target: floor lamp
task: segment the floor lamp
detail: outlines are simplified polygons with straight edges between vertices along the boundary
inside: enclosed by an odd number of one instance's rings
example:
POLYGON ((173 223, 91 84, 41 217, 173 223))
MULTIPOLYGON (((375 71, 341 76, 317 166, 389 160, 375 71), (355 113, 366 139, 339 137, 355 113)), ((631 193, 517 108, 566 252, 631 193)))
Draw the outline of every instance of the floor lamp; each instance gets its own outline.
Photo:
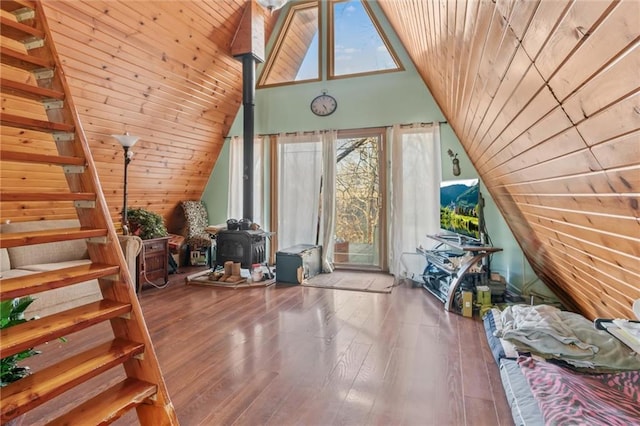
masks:
POLYGON ((120 143, 124 150, 124 183, 122 217, 122 227, 123 235, 129 235, 127 212, 127 170, 133 156, 133 151, 129 151, 139 139, 139 137, 129 135, 127 131, 124 135, 111 135, 120 143))

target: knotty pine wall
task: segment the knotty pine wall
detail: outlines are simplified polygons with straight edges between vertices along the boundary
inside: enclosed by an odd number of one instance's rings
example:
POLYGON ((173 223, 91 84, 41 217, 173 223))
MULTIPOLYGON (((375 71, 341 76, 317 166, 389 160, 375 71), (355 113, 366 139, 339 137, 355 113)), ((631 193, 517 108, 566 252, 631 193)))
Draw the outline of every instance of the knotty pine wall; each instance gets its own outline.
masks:
MULTIPOLYGON (((114 223, 119 225, 123 199, 123 150, 111 134, 127 132, 141 137, 133 149, 135 154, 128 170, 128 205, 135 207, 144 207, 164 215, 171 230, 175 210, 181 200, 200 199, 229 129, 241 105, 242 93, 241 63, 230 55, 230 46, 243 11, 244 0, 207 1, 54 1, 43 1, 48 20, 94 160, 114 223)), ((67 186, 59 167, 38 166, 18 169, 9 163, 3 163, 1 173, 3 188, 50 191, 67 186)), ((2 219, 18 221, 76 217, 71 203, 41 203, 35 212, 23 208, 27 203, 4 202, 2 219)), ((19 133, 5 127, 2 131, 2 148, 40 151, 53 148, 50 139, 36 133, 19 133)), ((2 108, 8 112, 15 108, 29 110, 32 106, 19 103, 9 95, 2 94, 2 108)), ((17 73, 15 69, 3 66, 2 73, 17 73)), ((278 14, 273 14, 268 21, 275 22, 278 14)), ((273 26, 271 22, 267 27, 267 36, 273 26)))
POLYGON ((640 297, 640 220, 638 198, 640 184, 640 4, 637 0, 615 1, 584 0, 522 1, 511 0, 481 1, 457 0, 378 0, 380 4, 487 187, 539 277, 590 317, 632 316, 631 301, 640 297))

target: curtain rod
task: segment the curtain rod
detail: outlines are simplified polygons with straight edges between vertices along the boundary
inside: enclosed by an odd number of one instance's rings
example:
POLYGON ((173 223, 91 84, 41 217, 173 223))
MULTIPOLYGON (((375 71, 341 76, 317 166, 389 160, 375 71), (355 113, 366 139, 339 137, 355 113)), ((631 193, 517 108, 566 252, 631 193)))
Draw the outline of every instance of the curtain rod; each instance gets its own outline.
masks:
MULTIPOLYGON (((327 130, 307 130, 309 131, 286 132, 282 134, 286 135, 290 135, 301 134, 305 135, 312 134, 318 131, 322 132, 327 130)), ((432 122, 421 122, 419 123, 406 123, 398 125, 402 128, 406 128, 418 124, 421 128, 432 124, 432 122)), ((389 128, 393 126, 387 125, 385 126, 379 126, 363 127, 356 129, 340 129, 343 130, 357 130, 361 129, 364 130, 382 128, 389 128)), ((272 133, 264 134, 266 133, 261 133, 256 136, 276 136, 282 133, 272 133)), ((437 123, 441 125, 449 123, 446 121, 438 121, 437 123)), ((234 136, 226 136, 225 139, 233 137, 234 136)))

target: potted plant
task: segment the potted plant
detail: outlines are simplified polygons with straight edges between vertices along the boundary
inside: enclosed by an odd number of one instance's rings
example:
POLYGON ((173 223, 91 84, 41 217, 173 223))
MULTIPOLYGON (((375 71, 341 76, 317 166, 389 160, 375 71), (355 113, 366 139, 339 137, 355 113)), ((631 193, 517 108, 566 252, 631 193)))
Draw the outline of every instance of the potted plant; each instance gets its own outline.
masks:
POLYGON ((142 240, 169 236, 162 217, 158 214, 147 210, 143 208, 129 208, 127 211, 127 219, 129 228, 132 235, 139 236, 142 240))
MULTIPOLYGON (((21 361, 41 353, 33 348, 29 348, 16 354, 0 359, 0 389, 31 374, 29 366, 21 365, 21 361)), ((36 300, 30 296, 10 299, 0 302, 0 329, 8 328, 28 321, 25 317, 25 310, 36 300)), ((23 415, 21 415, 3 424, 3 426, 17 426, 22 425, 23 415)), ((59 341, 66 342, 66 338, 60 337, 59 341)))
MULTIPOLYGON (((20 365, 20 362, 32 356, 39 354, 41 352, 30 348, 16 354, 0 359, 0 387, 4 387, 31 374, 31 372, 28 366, 20 365)), ((31 296, 2 301, 0 304, 0 329, 7 328, 27 321, 24 316, 24 313, 27 308, 34 300, 31 296)), ((19 416, 3 424, 6 426, 16 426, 22 424, 23 416, 19 416)))
MULTIPOLYGON (((0 387, 4 387, 11 383, 29 375, 30 371, 29 367, 19 365, 20 361, 41 353, 31 348, 10 356, 0 359, 1 368, 0 387)), ((0 329, 7 328, 27 321, 24 317, 24 312, 34 299, 29 296, 18 298, 2 301, 0 305, 0 329)))

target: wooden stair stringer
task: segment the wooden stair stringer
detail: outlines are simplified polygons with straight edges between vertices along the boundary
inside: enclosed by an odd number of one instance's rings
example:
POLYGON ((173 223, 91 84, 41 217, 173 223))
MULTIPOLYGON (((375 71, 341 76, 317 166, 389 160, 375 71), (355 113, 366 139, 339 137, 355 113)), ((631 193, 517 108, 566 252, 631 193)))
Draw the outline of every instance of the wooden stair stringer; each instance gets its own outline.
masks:
MULTIPOLYGON (((1 7, 6 13, 24 7, 33 7, 36 17, 20 23, 6 23, 0 29, 4 35, 21 40, 21 33, 31 36, 43 34, 44 46, 28 46, 26 54, 7 46, 2 46, 0 53, 2 64, 37 73, 44 68, 53 72, 52 77, 37 79, 38 87, 30 88, 16 82, 2 81, 2 91, 24 99, 48 102, 49 97, 61 102, 57 108, 43 108, 48 120, 23 117, 13 112, 0 113, 1 125, 13 128, 50 134, 59 156, 43 155, 31 156, 9 150, 2 151, 9 154, 3 161, 60 165, 75 170, 64 174, 71 195, 59 195, 33 188, 33 194, 19 194, 6 191, 9 201, 17 201, 35 198, 46 200, 60 198, 64 200, 91 199, 91 208, 75 206, 80 228, 45 232, 26 232, 19 235, 4 234, 0 236, 0 247, 14 247, 81 238, 86 239, 89 256, 94 267, 72 269, 59 273, 51 272, 38 274, 48 282, 32 278, 3 279, 0 283, 11 284, 10 291, 0 290, 3 299, 76 284, 88 279, 98 279, 103 300, 97 306, 108 300, 112 305, 108 313, 90 312, 83 326, 96 326, 91 321, 109 321, 117 342, 134 347, 136 356, 113 357, 106 352, 103 356, 114 359, 112 364, 122 366, 127 377, 121 386, 112 388, 118 395, 89 400, 62 417, 81 422, 87 411, 89 405, 105 425, 118 418, 128 410, 135 408, 141 425, 175 425, 179 424, 167 390, 127 265, 98 177, 96 167, 64 74, 46 18, 43 3, 39 0, 3 0, 1 7)), ((9 391, 28 384, 49 386, 37 380, 51 374, 44 370, 3 388, 2 405, 6 404, 5 396, 9 391)), ((102 372, 97 370, 83 374, 56 385, 62 389, 71 388, 102 372)), ((6 416, 3 408, 2 423, 33 408, 33 404, 26 404, 24 410, 6 416)), ((60 315, 75 315, 84 309, 92 309, 88 304, 84 308, 69 309, 60 315)), ((59 334, 74 330, 72 325, 62 325, 59 334)), ((54 398, 58 391, 50 391, 47 398, 54 398)), ((21 341, 15 347, 23 347, 29 341, 21 341)), ((13 337, 12 327, 4 330, 13 337)), ((93 350, 96 356, 103 345, 93 350)), ((52 319, 41 319, 43 325, 52 319)), ((74 324, 73 316, 67 324, 74 324)), ((68 360, 63 360, 61 365, 67 365, 68 360)))

